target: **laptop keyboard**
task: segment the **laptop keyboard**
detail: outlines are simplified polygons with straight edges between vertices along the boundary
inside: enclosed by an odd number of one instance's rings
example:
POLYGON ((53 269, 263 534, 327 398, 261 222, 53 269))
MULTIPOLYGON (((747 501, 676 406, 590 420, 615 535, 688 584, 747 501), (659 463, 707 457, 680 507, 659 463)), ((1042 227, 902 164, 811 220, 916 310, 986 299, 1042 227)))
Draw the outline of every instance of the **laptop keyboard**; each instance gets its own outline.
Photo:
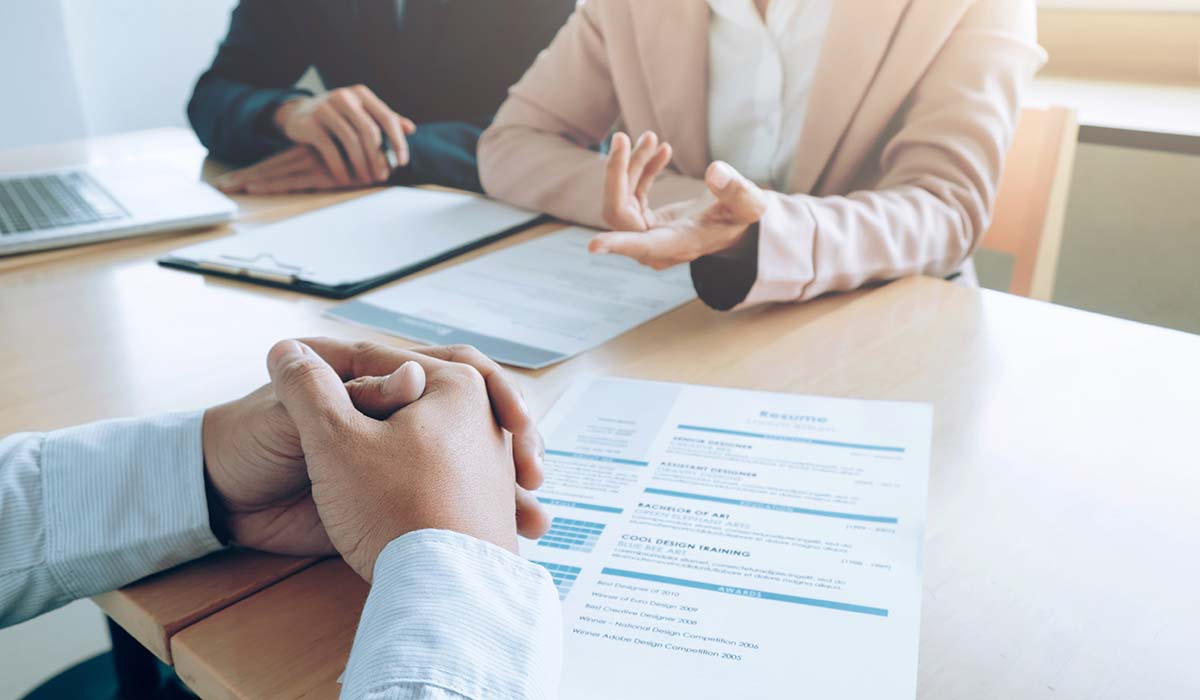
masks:
POLYGON ((94 223, 127 217, 126 213, 108 193, 85 171, 10 178, 0 178, 0 235, 17 234, 94 223))

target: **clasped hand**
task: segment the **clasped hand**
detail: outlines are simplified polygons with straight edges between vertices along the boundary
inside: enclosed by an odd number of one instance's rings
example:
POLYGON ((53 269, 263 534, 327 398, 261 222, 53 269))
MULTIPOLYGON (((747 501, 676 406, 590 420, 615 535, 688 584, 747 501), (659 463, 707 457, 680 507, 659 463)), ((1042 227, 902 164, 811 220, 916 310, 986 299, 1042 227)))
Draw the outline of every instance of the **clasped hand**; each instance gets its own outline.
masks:
POLYGON ((382 150, 383 136, 387 137, 396 155, 396 167, 408 166, 410 158, 407 138, 417 131, 415 123, 395 112, 366 86, 356 85, 336 89, 318 96, 295 98, 282 104, 273 115, 275 126, 294 146, 248 167, 230 172, 216 179, 215 184, 226 193, 259 195, 342 189, 384 184, 393 171, 382 150))
POLYGON ((660 143, 654 132, 645 132, 633 146, 625 133, 618 133, 613 136, 608 157, 603 199, 603 220, 614 232, 598 234, 589 243, 591 253, 624 255, 659 270, 724 251, 737 245, 767 210, 767 196, 761 189, 725 162, 715 161, 706 170, 705 181, 709 192, 704 196, 654 209, 649 205, 649 196, 655 180, 671 160, 672 150, 668 143, 660 143))
POLYGON ((541 505, 527 490, 541 486, 543 443, 516 384, 500 367, 473 348, 461 346, 404 350, 368 343, 351 344, 328 339, 278 342, 267 357, 271 383, 241 399, 206 411, 202 433, 206 475, 219 524, 236 545, 294 555, 339 554, 369 582, 377 555, 392 540, 410 531, 427 528, 452 529, 515 551, 517 530, 529 538, 543 535, 548 523, 541 505))

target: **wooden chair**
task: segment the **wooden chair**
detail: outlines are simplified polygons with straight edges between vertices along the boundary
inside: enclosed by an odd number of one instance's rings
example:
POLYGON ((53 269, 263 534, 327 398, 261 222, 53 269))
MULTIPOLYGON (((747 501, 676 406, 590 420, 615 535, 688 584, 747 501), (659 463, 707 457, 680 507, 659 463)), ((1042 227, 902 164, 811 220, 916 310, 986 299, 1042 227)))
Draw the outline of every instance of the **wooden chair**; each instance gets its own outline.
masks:
POLYGON ((1009 292, 1015 294, 1049 302, 1053 293, 1078 134, 1078 123, 1074 110, 1058 107, 1024 109, 1005 167, 998 191, 992 224, 980 247, 1014 256, 1014 262, 1009 292))

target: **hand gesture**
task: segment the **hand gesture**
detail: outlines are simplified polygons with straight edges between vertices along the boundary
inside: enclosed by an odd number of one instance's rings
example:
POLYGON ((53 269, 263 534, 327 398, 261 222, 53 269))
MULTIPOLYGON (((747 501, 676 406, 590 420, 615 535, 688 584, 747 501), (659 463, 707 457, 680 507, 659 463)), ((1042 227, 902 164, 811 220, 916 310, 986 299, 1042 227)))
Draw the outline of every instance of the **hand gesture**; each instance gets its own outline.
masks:
MULTIPOLYGON (((726 250, 738 244, 751 228, 766 212, 768 201, 766 193, 727 164, 719 161, 712 163, 706 171, 705 181, 709 191, 706 196, 652 210, 646 205, 646 195, 653 182, 644 182, 647 172, 655 174, 659 171, 648 166, 639 171, 641 178, 632 198, 621 196, 622 185, 630 176, 622 174, 623 155, 619 153, 614 139, 605 191, 605 219, 614 228, 614 232, 598 234, 589 243, 589 251, 596 254, 614 254, 626 256, 652 268, 660 270, 726 250), (611 207, 620 214, 609 217, 607 213, 611 207)), ((626 169, 629 174, 637 170, 635 157, 626 169)), ((652 166, 659 156, 647 160, 652 166)))

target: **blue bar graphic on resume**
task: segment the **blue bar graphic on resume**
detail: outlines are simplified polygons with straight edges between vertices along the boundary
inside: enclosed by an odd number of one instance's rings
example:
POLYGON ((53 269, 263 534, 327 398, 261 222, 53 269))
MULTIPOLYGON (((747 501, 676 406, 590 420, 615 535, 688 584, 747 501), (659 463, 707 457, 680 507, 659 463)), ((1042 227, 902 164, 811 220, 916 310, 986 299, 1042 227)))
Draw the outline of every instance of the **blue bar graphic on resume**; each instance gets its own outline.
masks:
POLYGON ((610 568, 602 568, 601 574, 710 591, 753 598, 783 602, 884 617, 889 614, 887 609, 878 608, 803 597, 793 596, 732 586, 727 586, 610 568))
POLYGON ((550 529, 538 542, 539 546, 586 553, 590 553, 594 548, 605 528, 605 524, 557 517, 552 520, 550 529))
POLYGON ((738 499, 681 492, 648 487, 643 490, 648 494, 665 496, 704 501, 784 512, 869 522, 893 524, 899 523, 896 517, 862 515, 849 513, 811 509, 738 499))
POLYGON ((904 453, 906 448, 900 447, 850 443, 800 437, 758 433, 691 425, 678 425, 679 430, 684 430, 722 434, 745 437, 750 437, 789 442, 868 450, 897 453, 904 453))
POLYGON ((644 467, 649 465, 648 462, 607 456, 547 449, 545 454, 563 457, 584 459, 612 463, 644 467))
POLYGON ((545 497, 538 497, 539 502, 548 505, 552 505, 601 512, 619 514, 623 513, 623 509, 616 507, 570 501, 545 497))
POLYGON ((569 593, 582 569, 576 567, 546 562, 536 561, 532 561, 532 563, 539 565, 546 569, 550 574, 553 582, 559 594, 560 600, 564 600, 569 593))

